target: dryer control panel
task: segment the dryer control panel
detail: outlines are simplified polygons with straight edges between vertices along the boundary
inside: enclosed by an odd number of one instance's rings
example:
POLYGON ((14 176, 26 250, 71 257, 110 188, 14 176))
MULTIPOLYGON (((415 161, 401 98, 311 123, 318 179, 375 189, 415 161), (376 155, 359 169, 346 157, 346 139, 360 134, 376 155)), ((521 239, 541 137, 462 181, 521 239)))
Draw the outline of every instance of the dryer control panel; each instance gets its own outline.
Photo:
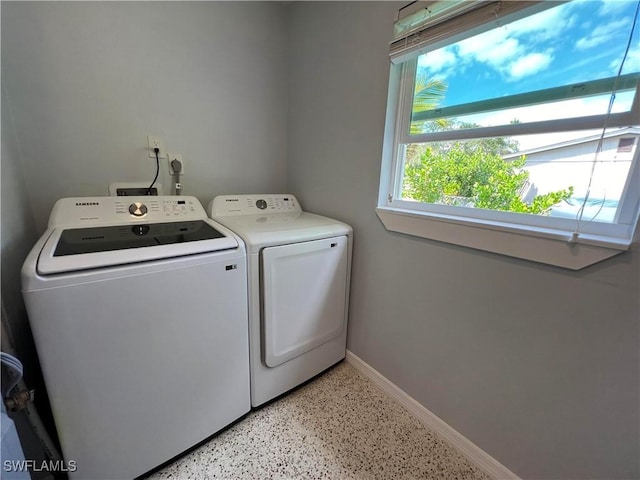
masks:
POLYGON ((266 213, 270 214, 283 213, 298 213, 303 212, 295 196, 288 194, 248 194, 246 195, 221 195, 215 197, 209 206, 209 212, 212 217, 219 217, 258 214, 266 213))

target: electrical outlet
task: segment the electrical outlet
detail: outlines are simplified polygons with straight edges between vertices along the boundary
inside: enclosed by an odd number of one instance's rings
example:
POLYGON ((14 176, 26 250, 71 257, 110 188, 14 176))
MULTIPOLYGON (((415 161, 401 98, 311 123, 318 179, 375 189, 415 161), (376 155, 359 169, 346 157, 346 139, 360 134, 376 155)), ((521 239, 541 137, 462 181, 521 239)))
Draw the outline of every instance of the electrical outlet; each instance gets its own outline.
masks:
POLYGON ((162 158, 162 159, 166 158, 166 155, 163 142, 161 138, 157 136, 148 136, 148 149, 150 158, 156 158, 154 148, 158 148, 159 150, 158 158, 162 158))
POLYGON ((170 175, 175 175, 176 171, 175 173, 172 163, 175 160, 179 161, 181 165, 181 169, 180 170, 179 175, 184 175, 185 171, 184 162, 181 154, 168 153, 167 155, 168 161, 168 166, 170 175))

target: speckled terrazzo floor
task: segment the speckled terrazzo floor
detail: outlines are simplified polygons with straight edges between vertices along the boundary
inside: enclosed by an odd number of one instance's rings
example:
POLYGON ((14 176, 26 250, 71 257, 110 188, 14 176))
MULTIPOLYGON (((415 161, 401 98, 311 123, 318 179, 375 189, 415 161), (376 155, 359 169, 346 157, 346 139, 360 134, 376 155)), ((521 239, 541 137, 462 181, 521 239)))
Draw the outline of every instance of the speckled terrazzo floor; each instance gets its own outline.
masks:
POLYGON ((149 479, 252 479, 335 479, 339 480, 358 479, 485 479, 489 478, 428 429, 348 364, 343 362, 305 386, 274 402, 249 414, 245 419, 172 464, 153 474, 149 479))

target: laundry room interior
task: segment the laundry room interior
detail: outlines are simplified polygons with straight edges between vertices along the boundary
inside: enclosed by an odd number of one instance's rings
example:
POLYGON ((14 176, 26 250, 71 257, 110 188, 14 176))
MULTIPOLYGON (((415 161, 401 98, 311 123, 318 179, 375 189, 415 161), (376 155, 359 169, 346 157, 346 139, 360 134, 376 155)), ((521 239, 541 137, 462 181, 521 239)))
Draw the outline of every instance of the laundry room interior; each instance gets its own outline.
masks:
MULTIPOLYGON (((35 404, 47 429, 55 431, 39 360, 22 294, 21 269, 31 249, 46 230, 53 205, 62 198, 109 196, 109 185, 120 181, 148 185, 156 173, 156 160, 149 152, 148 137, 160 138, 164 151, 182 156, 181 195, 195 197, 206 210, 216 196, 260 194, 266 196, 292 195, 305 211, 340 221, 352 228, 346 347, 346 364, 379 394, 401 404, 489 478, 556 479, 639 479, 640 473, 640 256, 637 228, 629 249, 584 268, 573 269, 388 230, 378 214, 390 75, 389 46, 399 6, 410 2, 328 1, 0 2, 2 63, 1 262, 2 335, 24 366, 24 383, 35 391, 35 404)), ((160 160, 157 182, 165 195, 172 195, 174 186, 166 158, 160 160)), ((355 469, 350 478, 392 478, 355 469)), ((190 304, 183 304, 180 316, 189 317, 190 304)), ((276 435, 273 442, 288 442, 276 435)))

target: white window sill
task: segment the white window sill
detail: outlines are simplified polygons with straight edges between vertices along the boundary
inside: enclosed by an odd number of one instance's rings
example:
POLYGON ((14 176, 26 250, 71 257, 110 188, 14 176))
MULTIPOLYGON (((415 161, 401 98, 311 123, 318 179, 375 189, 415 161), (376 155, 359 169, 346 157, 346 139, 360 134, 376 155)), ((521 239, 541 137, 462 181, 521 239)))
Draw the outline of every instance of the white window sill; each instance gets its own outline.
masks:
POLYGON ((495 222, 415 211, 385 206, 376 208, 376 213, 388 230, 467 247, 574 270, 578 270, 594 264, 628 250, 630 243, 618 238, 605 237, 590 235, 580 235, 574 242, 566 232, 495 222))

